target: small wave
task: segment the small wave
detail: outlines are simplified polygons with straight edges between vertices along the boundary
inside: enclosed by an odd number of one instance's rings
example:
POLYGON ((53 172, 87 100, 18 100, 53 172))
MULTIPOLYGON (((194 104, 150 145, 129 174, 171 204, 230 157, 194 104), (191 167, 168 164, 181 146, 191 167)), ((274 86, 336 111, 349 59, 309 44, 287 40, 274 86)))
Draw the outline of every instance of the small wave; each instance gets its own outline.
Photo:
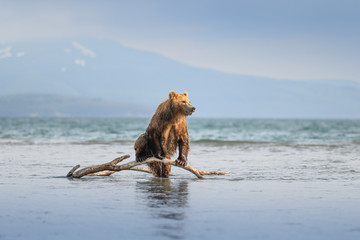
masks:
POLYGON ((250 144, 270 144, 273 142, 257 141, 252 141, 234 140, 223 140, 205 139, 198 139, 200 140, 195 140, 191 141, 191 143, 200 144, 206 144, 223 145, 233 145, 250 144))
POLYGON ((13 136, 11 135, 4 135, 0 137, 0 139, 13 139, 13 136))
MULTIPOLYGON (((309 147, 318 147, 337 148, 346 146, 351 145, 355 146, 360 145, 360 141, 346 142, 335 143, 329 142, 315 142, 311 143, 305 142, 292 142, 270 141, 262 141, 240 140, 230 140, 208 139, 199 139, 197 140, 190 140, 190 144, 200 145, 221 146, 281 146, 298 148, 309 147)), ((64 144, 87 145, 106 144, 110 145, 115 144, 134 144, 135 139, 116 140, 110 139, 17 139, 10 137, 0 138, 0 144, 23 144, 27 145, 56 144, 64 144)))
POLYGON ((328 142, 293 142, 271 141, 260 141, 238 140, 226 140, 204 139, 200 139, 198 140, 194 140, 190 141, 190 144, 213 145, 211 146, 242 146, 246 145, 255 146, 279 146, 296 148, 313 147, 339 148, 350 145, 360 145, 360 142, 342 142, 338 143, 328 142))
POLYGON ((134 142, 135 141, 127 140, 94 140, 78 141, 74 140, 70 141, 63 140, 65 141, 58 140, 60 141, 54 140, 8 140, 6 141, 0 141, 0 144, 3 144, 8 145, 6 144, 15 145, 46 145, 50 144, 59 145, 65 144, 84 145, 95 145, 99 144, 103 145, 128 144, 133 144, 134 142))
POLYGON ((86 141, 73 141, 68 143, 72 144, 87 145, 105 144, 125 144, 134 143, 134 141, 128 140, 88 140, 86 141))

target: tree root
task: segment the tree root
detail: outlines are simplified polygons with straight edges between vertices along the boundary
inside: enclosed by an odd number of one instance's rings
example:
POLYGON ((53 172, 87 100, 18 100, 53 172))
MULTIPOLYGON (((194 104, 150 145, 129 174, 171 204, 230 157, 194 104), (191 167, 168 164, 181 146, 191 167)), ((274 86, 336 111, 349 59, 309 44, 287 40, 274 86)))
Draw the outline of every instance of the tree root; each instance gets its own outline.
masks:
POLYGON ((198 170, 188 165, 186 166, 179 166, 173 161, 169 159, 160 159, 153 157, 148 158, 142 162, 138 162, 134 161, 121 165, 116 165, 120 162, 130 157, 130 155, 125 155, 117 158, 110 162, 104 164, 87 167, 76 171, 80 166, 80 164, 72 168, 69 172, 66 177, 79 178, 86 176, 108 176, 116 172, 124 170, 131 170, 144 172, 151 173, 150 169, 141 167, 137 167, 137 166, 155 161, 160 162, 165 164, 169 164, 176 167, 182 168, 194 174, 199 178, 203 178, 203 175, 226 175, 232 172, 208 171, 204 171, 198 170))

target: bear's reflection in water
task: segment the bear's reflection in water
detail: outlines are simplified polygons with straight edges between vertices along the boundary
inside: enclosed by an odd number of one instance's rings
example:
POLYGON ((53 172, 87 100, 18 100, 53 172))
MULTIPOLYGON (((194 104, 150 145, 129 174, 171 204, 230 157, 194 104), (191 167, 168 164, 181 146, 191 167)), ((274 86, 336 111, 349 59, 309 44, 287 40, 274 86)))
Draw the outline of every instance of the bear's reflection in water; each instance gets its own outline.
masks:
POLYGON ((177 180, 173 181, 167 178, 152 178, 145 181, 137 181, 136 188, 138 194, 138 198, 149 212, 150 216, 153 220, 155 233, 154 234, 169 238, 178 239, 184 238, 185 234, 185 224, 186 216, 185 212, 188 202, 188 182, 183 180, 179 181, 177 180))

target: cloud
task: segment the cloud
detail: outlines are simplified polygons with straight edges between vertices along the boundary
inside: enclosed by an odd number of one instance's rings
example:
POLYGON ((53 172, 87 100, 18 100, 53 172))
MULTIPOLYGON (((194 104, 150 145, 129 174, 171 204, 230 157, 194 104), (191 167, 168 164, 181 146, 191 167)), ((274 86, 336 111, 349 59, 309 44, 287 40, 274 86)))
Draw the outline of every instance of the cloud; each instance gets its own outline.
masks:
POLYGON ((85 65, 86 64, 84 59, 77 59, 74 61, 75 63, 76 64, 84 67, 85 65))
POLYGON ((73 46, 81 51, 85 56, 89 56, 95 58, 96 56, 96 54, 91 50, 85 47, 79 43, 75 41, 73 41, 73 46))
POLYGON ((17 55, 17 57, 21 57, 25 55, 25 52, 19 52, 15 55, 17 55))
POLYGON ((12 47, 10 46, 4 49, 0 49, 0 59, 7 58, 7 57, 11 57, 12 55, 11 51, 12 47))

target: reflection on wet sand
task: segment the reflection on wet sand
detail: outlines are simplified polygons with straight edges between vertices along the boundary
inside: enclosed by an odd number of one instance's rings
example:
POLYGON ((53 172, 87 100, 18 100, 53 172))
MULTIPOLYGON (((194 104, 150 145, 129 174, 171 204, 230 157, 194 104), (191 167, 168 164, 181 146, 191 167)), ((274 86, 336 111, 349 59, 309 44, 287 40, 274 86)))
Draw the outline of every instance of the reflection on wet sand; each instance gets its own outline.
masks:
POLYGON ((186 210, 188 202, 188 181, 182 181, 178 182, 162 178, 152 178, 146 181, 138 181, 136 185, 136 190, 139 195, 138 198, 142 201, 153 220, 154 225, 148 226, 155 229, 154 235, 156 235, 174 239, 183 239, 185 236, 185 230, 186 210))

